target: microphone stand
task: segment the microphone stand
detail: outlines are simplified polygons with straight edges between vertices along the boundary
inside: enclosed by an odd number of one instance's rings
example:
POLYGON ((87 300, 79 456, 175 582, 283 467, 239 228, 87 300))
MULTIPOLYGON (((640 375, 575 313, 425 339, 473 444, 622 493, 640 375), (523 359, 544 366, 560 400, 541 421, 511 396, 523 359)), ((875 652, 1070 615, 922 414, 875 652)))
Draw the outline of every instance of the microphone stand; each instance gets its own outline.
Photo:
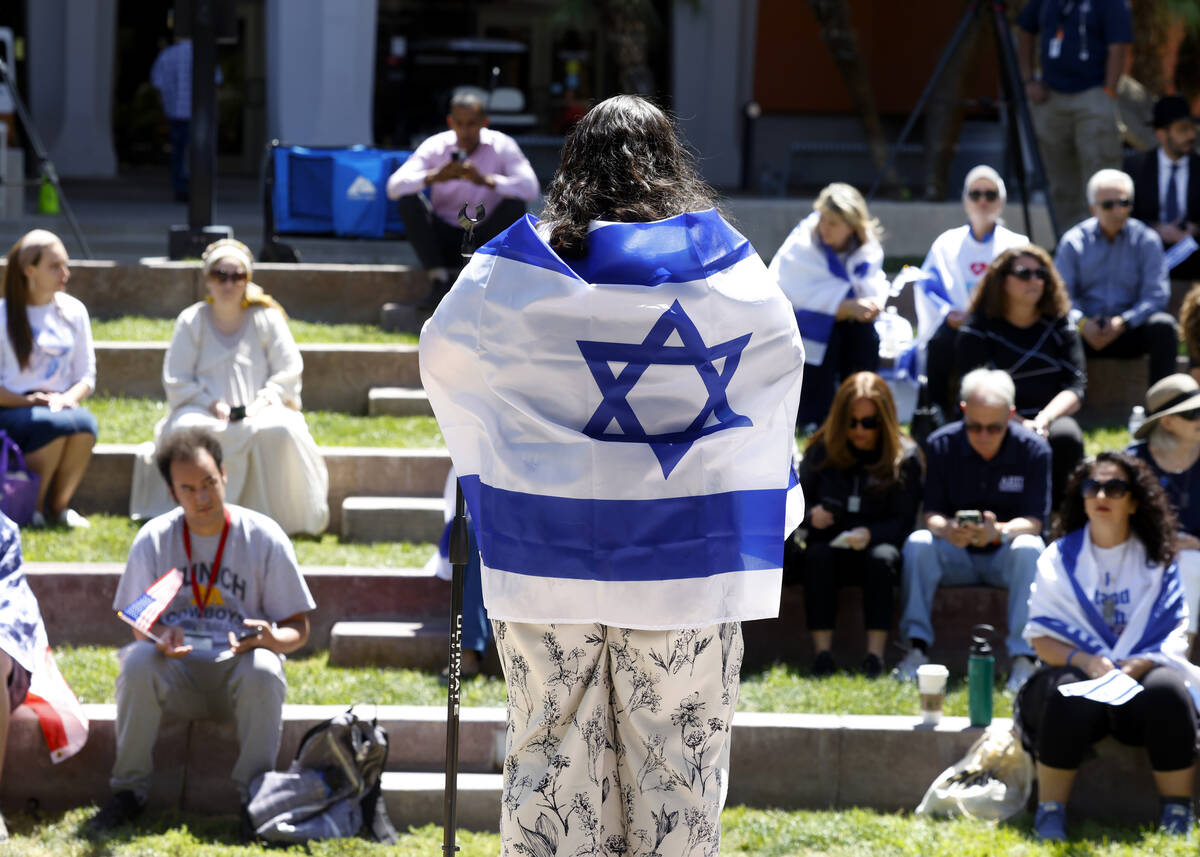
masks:
MULTIPOLYGON (((456 838, 457 785, 461 690, 462 624, 465 571, 469 556, 469 537, 464 495, 460 480, 456 487, 455 513, 451 525, 449 544, 449 559, 452 569, 452 585, 449 639, 448 687, 444 803, 444 828, 443 857, 453 857, 458 850, 456 838)), ((474 253, 474 227, 485 218, 485 208, 481 203, 476 206, 474 219, 469 217, 465 203, 459 214, 459 222, 465 231, 460 252, 464 259, 469 259, 474 253)))

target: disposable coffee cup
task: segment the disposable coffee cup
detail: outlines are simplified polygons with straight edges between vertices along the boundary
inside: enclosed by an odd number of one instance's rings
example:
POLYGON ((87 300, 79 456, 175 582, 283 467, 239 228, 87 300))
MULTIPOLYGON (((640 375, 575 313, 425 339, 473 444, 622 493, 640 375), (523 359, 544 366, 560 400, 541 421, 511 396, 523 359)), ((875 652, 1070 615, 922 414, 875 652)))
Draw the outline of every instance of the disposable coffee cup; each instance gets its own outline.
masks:
POLYGON ((926 664, 917 668, 917 679, 922 717, 924 723, 932 725, 939 723, 942 715, 949 671, 946 666, 938 664, 926 664))

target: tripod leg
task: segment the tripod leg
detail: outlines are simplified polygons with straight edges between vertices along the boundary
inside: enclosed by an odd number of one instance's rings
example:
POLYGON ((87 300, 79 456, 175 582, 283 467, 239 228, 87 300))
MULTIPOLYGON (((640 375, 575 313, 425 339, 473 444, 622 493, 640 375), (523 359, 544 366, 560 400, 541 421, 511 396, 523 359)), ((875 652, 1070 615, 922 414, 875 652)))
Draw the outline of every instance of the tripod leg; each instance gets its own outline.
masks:
POLYGON ((980 0, 974 0, 964 12, 949 42, 943 51, 931 76, 901 131, 899 137, 890 150, 887 162, 872 185, 867 197, 868 202, 873 200, 886 176, 892 171, 899 154, 931 96, 938 81, 941 77, 960 43, 968 31, 979 9, 980 0))
POLYGON ((449 637, 448 689, 447 706, 444 808, 444 857, 452 857, 458 849, 456 842, 457 786, 461 690, 462 622, 465 575, 469 546, 464 493, 459 482, 456 492, 456 508, 450 535, 449 556, 452 568, 452 592, 449 637))

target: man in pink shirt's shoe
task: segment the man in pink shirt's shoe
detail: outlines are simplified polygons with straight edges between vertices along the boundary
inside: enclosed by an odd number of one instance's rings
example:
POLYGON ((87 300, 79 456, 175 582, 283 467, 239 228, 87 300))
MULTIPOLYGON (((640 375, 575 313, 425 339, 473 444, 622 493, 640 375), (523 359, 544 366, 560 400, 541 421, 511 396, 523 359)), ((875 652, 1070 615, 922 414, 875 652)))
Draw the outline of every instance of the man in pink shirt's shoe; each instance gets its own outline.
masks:
POLYGON ((487 218, 474 230, 479 245, 489 240, 520 218, 539 192, 538 178, 516 142, 508 135, 488 128, 488 117, 482 100, 475 93, 463 92, 453 96, 446 121, 449 129, 425 140, 387 182, 387 197, 397 200, 406 233, 431 283, 431 294, 418 306, 431 311, 445 294, 462 264, 461 245, 464 232, 457 221, 464 203, 473 216, 476 204, 484 204, 487 218))

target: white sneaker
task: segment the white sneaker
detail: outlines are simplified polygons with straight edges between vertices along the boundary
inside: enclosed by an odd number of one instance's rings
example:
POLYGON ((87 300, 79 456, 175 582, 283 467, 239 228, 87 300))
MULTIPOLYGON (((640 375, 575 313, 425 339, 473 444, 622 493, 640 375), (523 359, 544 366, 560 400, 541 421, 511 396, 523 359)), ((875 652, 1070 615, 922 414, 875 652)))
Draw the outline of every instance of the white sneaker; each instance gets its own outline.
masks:
POLYGON ((59 524, 72 529, 77 529, 90 528, 90 522, 84 517, 71 508, 67 508, 60 512, 57 519, 59 524))
POLYGON ((1006 686, 1008 692, 1016 694, 1024 684, 1035 673, 1035 661, 1029 656, 1018 656, 1013 659, 1012 666, 1006 686))
POLYGON ((892 675, 896 680, 912 682, 916 680, 918 667, 929 663, 929 659, 926 653, 918 648, 912 647, 905 656, 893 669, 892 675))

